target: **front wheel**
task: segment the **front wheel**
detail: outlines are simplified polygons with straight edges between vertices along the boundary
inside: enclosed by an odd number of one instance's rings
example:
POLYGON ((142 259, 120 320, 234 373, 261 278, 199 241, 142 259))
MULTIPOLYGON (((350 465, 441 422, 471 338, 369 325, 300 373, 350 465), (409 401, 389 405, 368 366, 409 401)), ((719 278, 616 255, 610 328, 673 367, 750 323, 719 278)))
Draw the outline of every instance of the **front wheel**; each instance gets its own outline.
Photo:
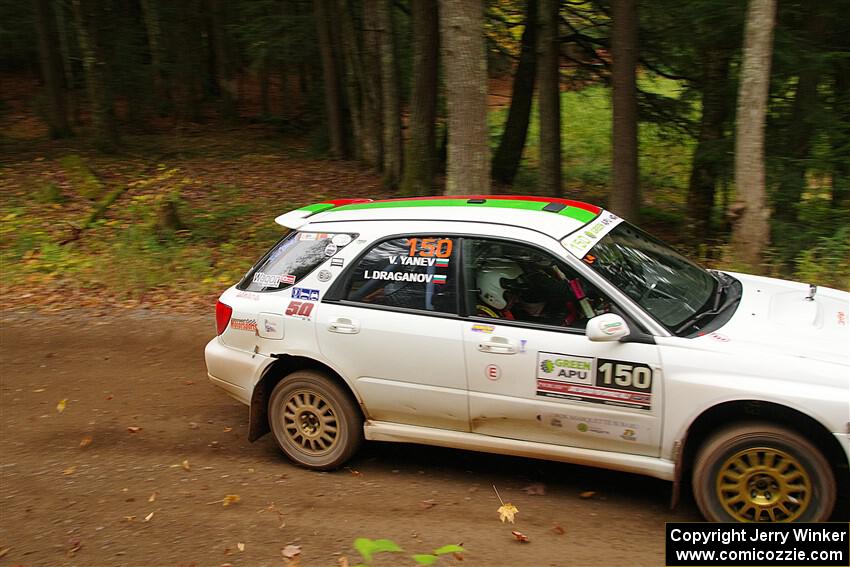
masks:
POLYGON ((268 408, 270 427, 280 447, 289 458, 301 466, 316 470, 327 470, 339 467, 355 453, 362 440, 362 415, 349 395, 340 386, 323 374, 312 371, 298 371, 289 375, 276 385, 271 395, 268 408))
POLYGON ((796 433, 781 427, 766 423, 747 423, 730 427, 719 432, 705 442, 697 454, 692 480, 695 499, 702 513, 709 521, 766 522, 809 522, 826 521, 832 513, 836 497, 836 485, 832 469, 820 451, 810 442, 796 433))

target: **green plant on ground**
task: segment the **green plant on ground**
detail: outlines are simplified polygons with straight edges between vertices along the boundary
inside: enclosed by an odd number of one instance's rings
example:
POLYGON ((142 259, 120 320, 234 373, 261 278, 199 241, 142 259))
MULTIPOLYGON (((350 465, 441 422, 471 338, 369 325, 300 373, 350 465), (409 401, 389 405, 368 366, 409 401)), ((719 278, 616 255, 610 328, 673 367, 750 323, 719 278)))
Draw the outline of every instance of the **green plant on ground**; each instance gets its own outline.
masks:
POLYGON ((100 180, 96 177, 83 158, 77 154, 70 154, 62 157, 58 160, 65 174, 79 195, 90 200, 96 200, 102 196, 104 188, 100 180))
MULTIPOLYGON (((357 538, 354 543, 354 547, 361 556, 363 563, 358 564, 356 567, 365 567, 373 562, 375 555, 382 553, 404 553, 404 550, 394 542, 388 539, 382 539, 374 540, 367 538, 357 538)), ((409 557, 418 565, 433 565, 437 563, 441 556, 449 554, 459 554, 465 551, 463 547, 459 545, 451 544, 440 547, 431 553, 421 554, 415 554, 409 557)))

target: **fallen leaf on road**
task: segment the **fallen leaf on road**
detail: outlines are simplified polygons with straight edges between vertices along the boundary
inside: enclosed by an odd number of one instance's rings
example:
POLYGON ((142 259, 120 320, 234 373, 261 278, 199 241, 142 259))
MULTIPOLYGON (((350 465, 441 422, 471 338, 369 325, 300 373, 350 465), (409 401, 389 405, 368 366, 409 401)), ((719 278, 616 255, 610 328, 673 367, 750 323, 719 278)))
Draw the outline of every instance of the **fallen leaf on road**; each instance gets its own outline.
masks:
POLYGON ((153 502, 156 500, 158 493, 157 491, 156 491, 151 494, 152 495, 148 498, 148 502, 153 502))
POLYGON ((289 544, 283 549, 281 551, 283 557, 289 559, 295 558, 296 556, 300 555, 301 551, 301 546, 293 545, 289 544))
POLYGON ((187 385, 194 385, 195 383, 194 381, 190 380, 183 382, 187 385))
POLYGON ((514 524, 514 516, 518 513, 518 509, 510 503, 505 503, 497 509, 500 516, 500 519, 503 523, 507 521, 514 524))
POLYGON ((59 413, 61 413, 66 409, 67 405, 67 399, 63 399, 58 402, 56 409, 59 413))
POLYGON ((240 502, 240 496, 235 494, 229 494, 224 497, 221 502, 224 507, 228 506, 232 504, 240 502))
POLYGON ((124 516, 124 520, 128 522, 130 522, 134 521, 136 517, 135 515, 130 515, 132 516, 124 516))
POLYGON ((63 471, 63 475, 70 475, 74 473, 76 469, 76 466, 72 466, 67 468, 63 471))
POLYGON ((351 472, 352 476, 361 476, 361 474, 360 472, 349 467, 345 467, 351 472))
POLYGON ((92 436, 86 436, 81 439, 79 446, 80 448, 84 448, 91 444, 92 440, 92 436))
POLYGON ((244 552, 245 548, 245 544, 242 542, 238 542, 237 545, 237 547, 240 552, 244 552))
POLYGON ((595 491, 587 491, 580 493, 579 496, 582 499, 589 499, 593 497, 596 493, 595 491))
POLYGON ((112 400, 114 396, 110 394, 111 395, 107 395, 105 398, 107 401, 112 400))
POLYGON ((152 518, 153 517, 155 512, 151 512, 142 520, 145 522, 149 522, 152 518))
POLYGON ((142 430, 142 427, 134 426, 130 426, 126 429, 131 433, 136 433, 141 430, 142 430))
POLYGON ((190 429, 197 429, 200 427, 198 423, 194 422, 189 422, 188 426, 189 426, 190 429))
POLYGON ((71 547, 69 549, 67 553, 67 557, 72 555, 81 549, 82 545, 80 541, 81 540, 70 540, 69 543, 71 547))
POLYGON ((526 543, 530 542, 529 538, 526 535, 521 532, 515 530, 511 532, 514 537, 521 543, 526 543))
POLYGON ((433 499, 427 499, 429 500, 424 500, 420 502, 420 507, 425 510, 429 509, 437 505, 437 502, 433 499))
POLYGON ((530 495, 545 495, 545 485, 541 483, 534 483, 521 489, 530 495))
POLYGON ((40 393, 46 391, 46 389, 44 388, 39 388, 32 391, 35 393, 40 393))
POLYGON ((186 471, 190 471, 191 469, 190 465, 188 460, 183 460, 181 463, 181 467, 186 471))
POLYGON ((350 567, 349 561, 348 560, 346 556, 342 556, 337 559, 338 567, 350 567))
POLYGON ((566 532, 565 531, 563 527, 557 524, 554 524, 551 530, 554 533, 558 535, 562 535, 566 532))
POLYGON ((231 427, 224 427, 223 432, 228 432, 232 431, 233 428, 231 427))
POLYGON ((11 548, 7 547, 5 548, 0 549, 0 558, 5 557, 3 556, 7 555, 11 548))

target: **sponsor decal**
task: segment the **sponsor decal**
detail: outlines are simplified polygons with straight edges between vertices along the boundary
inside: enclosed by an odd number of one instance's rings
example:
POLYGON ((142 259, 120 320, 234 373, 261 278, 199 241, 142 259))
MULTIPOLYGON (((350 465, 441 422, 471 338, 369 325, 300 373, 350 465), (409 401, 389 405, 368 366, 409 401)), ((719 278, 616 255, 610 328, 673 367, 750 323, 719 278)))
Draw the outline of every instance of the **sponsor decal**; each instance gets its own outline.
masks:
POLYGON ((578 384, 592 384, 593 359, 591 358, 563 355, 552 353, 540 352, 538 355, 538 379, 547 379, 560 380, 566 382, 578 384))
POLYGON ((310 319, 310 315, 315 305, 313 302, 291 301, 285 311, 285 315, 294 317, 309 321, 310 319))
POLYGON ((341 247, 345 246, 350 243, 352 239, 350 235, 346 234, 335 234, 331 240, 332 244, 341 247))
POLYGON ((501 375, 501 371, 499 366, 490 364, 485 369, 485 374, 488 379, 492 381, 495 381, 499 379, 501 375))
POLYGON ((436 277, 432 274, 399 272, 392 272, 373 270, 364 270, 364 279, 386 280, 412 282, 423 283, 429 283, 436 277))
POLYGON ((281 280, 282 276, 277 274, 268 274, 261 272, 256 272, 252 279, 252 283, 260 285, 264 287, 279 287, 281 280))
POLYGON ((575 256, 580 259, 584 257, 593 247, 596 243, 623 220, 612 213, 605 211, 597 219, 589 223, 584 227, 566 237, 562 242, 563 246, 575 256))
POLYGON ((333 256, 338 250, 338 246, 332 243, 329 243, 325 248, 324 252, 326 256, 333 256))
POLYGON ((623 327, 623 323, 620 321, 611 322, 600 324, 600 329, 603 334, 610 336, 615 334, 620 331, 623 327))
POLYGON ((837 314, 837 324, 840 326, 846 326, 847 322, 847 318, 845 313, 843 311, 839 311, 837 314))
POLYGON ((493 325, 485 324, 474 324, 471 328, 471 332, 489 333, 487 334, 494 332, 495 328, 493 325))
POLYGON ((635 442, 639 440, 644 441, 644 431, 639 424, 631 421, 571 414, 553 413, 539 416, 540 421, 546 426, 564 429, 573 428, 581 434, 598 437, 615 438, 621 438, 627 441, 635 442))
POLYGON ((243 291, 239 291, 236 295, 237 298, 249 299, 254 301, 258 301, 260 299, 260 295, 256 293, 252 292, 243 291))
POLYGON ((299 240, 306 241, 311 240, 316 240, 316 233, 300 233, 299 236, 299 240))
POLYGON ((453 245, 452 239, 446 238, 437 239, 437 238, 412 238, 408 239, 409 251, 408 256, 447 258, 451 256, 453 245))
POLYGON ((310 301, 319 301, 319 290, 314 289, 300 288, 292 288, 292 299, 296 299, 310 301))
POLYGON ((235 330, 257 332, 257 323, 255 319, 247 319, 231 318, 230 327, 235 330))
POLYGON ((526 351, 526 346, 528 341, 525 339, 521 339, 520 342, 520 353, 525 353, 526 351))
POLYGON ((332 277, 332 273, 330 271, 326 270, 320 270, 317 275, 317 279, 321 282, 325 282, 329 281, 332 277))
POLYGON ((537 395, 551 397, 556 397, 647 410, 651 410, 654 371, 646 364, 605 359, 597 359, 563 354, 539 352, 537 363, 537 395))
POLYGON ((729 342, 730 340, 731 339, 727 336, 719 333, 713 332, 708 334, 708 336, 714 340, 721 342, 729 342))
POLYGON ((344 259, 340 258, 332 258, 330 264, 331 267, 343 267, 344 265, 344 259))
POLYGON ((290 275, 286 274, 284 275, 280 275, 280 283, 289 285, 294 284, 296 280, 296 276, 294 275, 290 275))

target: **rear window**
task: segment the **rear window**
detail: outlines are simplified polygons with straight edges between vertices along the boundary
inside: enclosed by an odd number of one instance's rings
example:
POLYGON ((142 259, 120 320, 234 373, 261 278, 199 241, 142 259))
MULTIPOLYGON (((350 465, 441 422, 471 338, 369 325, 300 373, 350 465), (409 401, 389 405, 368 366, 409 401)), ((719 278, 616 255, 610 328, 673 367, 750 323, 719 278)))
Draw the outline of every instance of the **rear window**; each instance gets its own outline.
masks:
POLYGON ((294 232, 282 239, 263 257, 237 286, 239 290, 259 292, 284 290, 305 277, 317 267, 351 242, 356 235, 347 233, 294 232))

